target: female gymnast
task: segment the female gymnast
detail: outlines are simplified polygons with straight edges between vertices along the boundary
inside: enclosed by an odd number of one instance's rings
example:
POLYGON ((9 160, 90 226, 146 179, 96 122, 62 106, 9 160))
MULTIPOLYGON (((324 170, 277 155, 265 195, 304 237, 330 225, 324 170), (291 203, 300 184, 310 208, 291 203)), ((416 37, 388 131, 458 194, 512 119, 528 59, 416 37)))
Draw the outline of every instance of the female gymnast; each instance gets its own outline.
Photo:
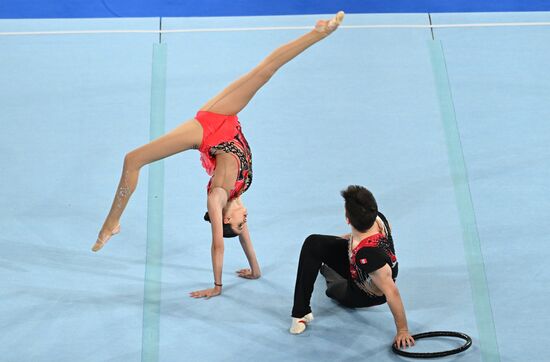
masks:
POLYGON ((395 281, 398 271, 398 266, 394 248, 390 225, 382 213, 378 212, 378 206, 371 192, 362 186, 350 186, 341 193, 345 200, 345 214, 347 222, 351 227, 351 233, 343 236, 310 235, 303 244, 299 261, 295 290, 290 333, 295 334, 302 333, 313 319, 310 302, 315 280, 319 271, 325 276, 327 284, 326 295, 347 307, 353 308, 374 306, 387 302, 394 317, 397 331, 394 342, 398 348, 414 345, 414 340, 409 333, 404 307, 395 281))
POLYGON ((200 298, 220 295, 222 290, 222 269, 224 249, 223 237, 238 236, 251 268, 236 271, 240 277, 251 279, 260 278, 260 270, 251 241, 247 225, 247 211, 242 202, 240 197, 250 186, 252 179, 251 151, 242 131, 237 115, 250 101, 258 90, 267 83, 277 70, 309 47, 332 33, 340 25, 345 13, 340 12, 330 20, 319 20, 313 30, 293 41, 278 48, 252 70, 231 84, 202 107, 194 118, 184 123, 165 135, 130 152, 125 156, 122 174, 112 205, 92 250, 99 251, 111 237, 120 231, 120 218, 131 196, 137 185, 140 168, 150 163, 190 149, 200 150, 202 164, 211 178, 207 188, 207 213, 204 219, 211 222, 212 238, 212 259, 214 279, 214 287, 190 293, 191 297, 200 298))

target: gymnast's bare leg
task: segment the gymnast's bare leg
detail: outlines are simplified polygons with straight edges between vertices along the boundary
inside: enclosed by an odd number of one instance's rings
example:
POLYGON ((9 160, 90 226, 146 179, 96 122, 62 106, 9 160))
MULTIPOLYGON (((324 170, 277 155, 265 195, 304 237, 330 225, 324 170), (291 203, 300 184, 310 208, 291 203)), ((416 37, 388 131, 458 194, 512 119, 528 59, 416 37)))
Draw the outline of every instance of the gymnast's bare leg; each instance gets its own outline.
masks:
POLYGON ((334 31, 342 21, 344 16, 344 12, 339 12, 332 20, 322 20, 318 21, 314 29, 302 36, 278 48, 268 56, 257 66, 249 72, 231 84, 219 94, 207 102, 200 110, 229 115, 236 115, 246 106, 260 88, 269 81, 278 69, 311 46, 324 38, 334 31))
POLYGON ((198 121, 192 119, 182 124, 165 135, 153 141, 130 152, 125 156, 124 161, 121 178, 110 210, 98 236, 98 238, 92 250, 97 251, 102 248, 112 235, 118 233, 120 229, 119 220, 128 202, 130 197, 136 188, 141 167, 145 165, 183 151, 194 148, 198 148, 202 140, 202 128, 198 121))
MULTIPOLYGON (((150 163, 190 149, 197 149, 201 144, 203 131, 199 122, 194 119, 190 119, 165 135, 147 144, 132 151, 125 156, 122 173, 112 205, 92 250, 97 251, 101 249, 111 237, 120 231, 120 218, 132 194, 136 188, 141 167, 150 163)), ((314 29, 302 36, 278 48, 268 56, 257 66, 249 72, 231 84, 220 93, 206 103, 200 110, 229 115, 236 115, 246 106, 261 87, 268 82, 278 69, 308 48, 312 45, 326 37, 336 29, 343 19, 345 13, 339 12, 332 20, 319 20, 314 29)))

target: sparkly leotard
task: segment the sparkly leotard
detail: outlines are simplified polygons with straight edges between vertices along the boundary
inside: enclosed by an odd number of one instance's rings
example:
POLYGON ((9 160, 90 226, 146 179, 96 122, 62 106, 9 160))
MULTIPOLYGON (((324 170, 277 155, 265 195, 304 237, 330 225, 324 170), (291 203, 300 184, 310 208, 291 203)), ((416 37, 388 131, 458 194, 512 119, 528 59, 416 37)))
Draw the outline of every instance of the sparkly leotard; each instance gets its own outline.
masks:
MULTIPOLYGON (((201 125, 203 129, 203 138, 199 150, 201 154, 201 162, 209 176, 213 176, 216 168, 216 154, 222 152, 230 154, 236 159, 238 166, 238 171, 236 180, 233 188, 229 192, 229 200, 238 197, 248 189, 252 181, 252 157, 250 148, 242 132, 241 126, 236 115, 224 115, 206 111, 199 111, 195 118, 201 125)), ((210 191, 213 177, 206 188, 210 191)))

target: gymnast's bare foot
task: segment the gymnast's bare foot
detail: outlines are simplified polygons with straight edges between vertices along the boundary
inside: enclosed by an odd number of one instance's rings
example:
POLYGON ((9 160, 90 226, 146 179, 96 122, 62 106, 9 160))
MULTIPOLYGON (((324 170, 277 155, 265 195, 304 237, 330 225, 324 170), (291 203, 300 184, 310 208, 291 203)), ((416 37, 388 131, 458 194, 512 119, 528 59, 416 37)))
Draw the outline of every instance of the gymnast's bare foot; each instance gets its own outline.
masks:
POLYGON ((119 233, 120 231, 120 224, 117 225, 117 226, 112 229, 112 231, 110 231, 104 227, 100 232, 96 241, 92 248, 92 251, 96 252, 100 250, 109 240, 112 236, 119 233))
POLYGON ((343 11, 339 11, 332 19, 328 20, 321 20, 317 21, 315 28, 315 32, 316 31, 326 36, 333 32, 340 25, 344 18, 345 13, 343 11))

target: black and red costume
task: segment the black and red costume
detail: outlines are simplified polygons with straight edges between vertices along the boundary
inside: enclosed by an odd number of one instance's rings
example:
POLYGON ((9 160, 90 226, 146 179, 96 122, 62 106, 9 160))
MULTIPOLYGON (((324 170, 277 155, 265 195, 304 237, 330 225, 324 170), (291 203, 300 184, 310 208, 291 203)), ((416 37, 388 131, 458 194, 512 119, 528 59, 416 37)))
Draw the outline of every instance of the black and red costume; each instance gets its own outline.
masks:
POLYGON ((396 279, 398 272, 398 265, 389 223, 382 213, 378 213, 385 226, 385 235, 381 233, 370 236, 361 241, 356 247, 352 249, 352 241, 335 236, 321 235, 311 235, 305 240, 301 251, 297 275, 292 313, 292 317, 301 318, 311 312, 310 301, 316 279, 320 268, 327 281, 326 295, 346 306, 352 308, 361 307, 367 307, 382 304, 386 302, 385 296, 379 296, 374 293, 369 274, 381 268, 387 264, 392 268, 392 278, 396 279))

